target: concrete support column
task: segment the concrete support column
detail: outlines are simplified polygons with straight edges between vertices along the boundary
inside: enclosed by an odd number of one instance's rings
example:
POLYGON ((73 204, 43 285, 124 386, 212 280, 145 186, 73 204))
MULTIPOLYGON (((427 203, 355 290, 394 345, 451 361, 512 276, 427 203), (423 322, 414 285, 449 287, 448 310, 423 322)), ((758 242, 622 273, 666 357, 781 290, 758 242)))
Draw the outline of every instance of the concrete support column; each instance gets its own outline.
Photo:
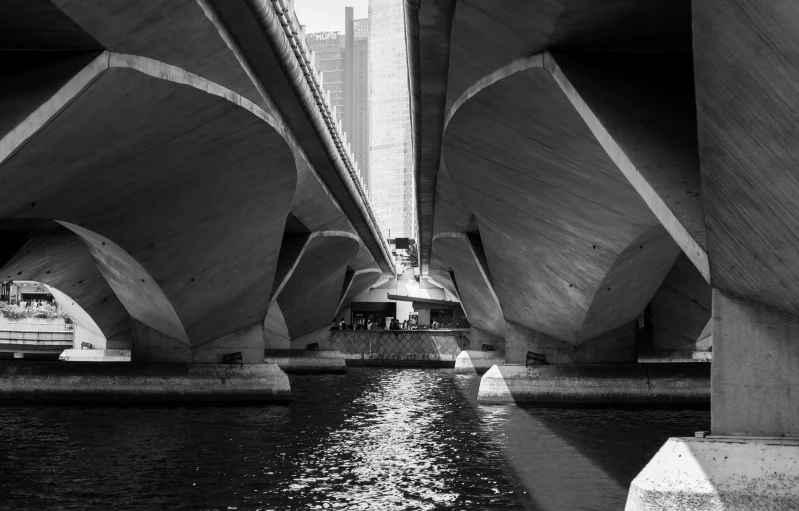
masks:
POLYGON ((454 373, 473 374, 481 374, 485 372, 495 365, 503 364, 505 361, 505 340, 481 329, 471 326, 469 334, 469 349, 461 351, 456 359, 454 373), (488 345, 493 347, 493 351, 482 351, 482 345, 488 345))
POLYGON ((264 355, 266 362, 277 365, 287 373, 296 374, 339 374, 346 373, 346 363, 343 354, 334 347, 331 342, 331 332, 328 326, 291 341, 278 337, 276 342, 274 332, 267 332, 272 339, 268 339, 264 355))
POLYGON ((705 438, 671 438, 632 483, 626 511, 686 509, 720 510, 799 509, 799 382, 799 318, 774 308, 714 289, 712 311, 713 359, 712 368, 711 433, 705 438))
POLYGON ((138 321, 132 320, 132 335, 131 358, 132 362, 161 362, 190 363, 192 354, 190 342, 173 338, 138 321))
POLYGON ((469 349, 473 351, 482 351, 482 344, 490 345, 494 348, 493 351, 498 354, 504 354, 505 350, 505 338, 499 337, 477 327, 471 326, 469 334, 469 349))
POLYGON ((562 364, 629 363, 636 361, 636 352, 635 345, 637 330, 634 322, 628 323, 590 339, 576 346, 506 320, 505 337, 505 362, 509 364, 524 363, 528 350, 546 355, 548 363, 558 365, 562 364))
POLYGON ((712 373, 712 435, 792 437, 799 437, 799 317, 714 289, 713 294, 713 335, 714 339, 712 373))
POLYGON ((194 346, 192 350, 192 363, 216 364, 221 363, 224 355, 238 352, 242 353, 242 364, 255 364, 264 362, 265 335, 263 323, 259 323, 241 329, 209 342, 194 346))
POLYGON ((292 399, 288 376, 275 364, 201 364, 136 362, 120 363, 74 362, 28 362, 0 361, 0 401, 41 402, 53 402, 59 404, 101 403, 138 404, 224 403, 287 402, 292 399))
POLYGON ((479 402, 499 404, 530 403, 629 403, 666 405, 707 403, 710 396, 710 369, 707 365, 691 364, 636 364, 636 323, 625 324, 575 346, 511 322, 506 322, 506 363, 493 366, 482 377, 478 397, 479 402), (547 365, 524 365, 528 350, 546 355, 547 365))

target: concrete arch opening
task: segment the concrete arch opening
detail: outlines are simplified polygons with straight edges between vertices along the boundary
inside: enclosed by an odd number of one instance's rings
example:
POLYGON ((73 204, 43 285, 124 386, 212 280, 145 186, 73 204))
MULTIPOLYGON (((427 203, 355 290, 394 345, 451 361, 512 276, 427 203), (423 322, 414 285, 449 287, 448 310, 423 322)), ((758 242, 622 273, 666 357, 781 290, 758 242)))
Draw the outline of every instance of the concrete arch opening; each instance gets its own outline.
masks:
POLYGON ((0 358, 8 358, 30 360, 57 360, 66 352, 84 347, 95 350, 106 350, 106 337, 91 316, 74 300, 59 290, 40 282, 25 280, 2 281, 0 296, 0 358))
MULTIPOLYGON (((1 174, 9 177, 2 215, 18 218, 54 218, 80 236, 133 319, 132 336, 154 341, 134 342, 134 358, 157 360, 218 362, 227 345, 242 337, 263 339, 263 331, 258 329, 267 313, 269 294, 262 291, 271 287, 284 226, 294 195, 297 174, 294 154, 273 118, 254 103, 218 85, 176 67, 142 57, 103 52, 74 77, 63 88, 3 139, 1 174), (37 171, 51 176, 30 197, 20 193, 37 171), (59 165, 59 173, 48 174, 51 166, 59 165), (143 353, 135 347, 152 344, 143 353)), ((246 358, 253 363, 262 362, 262 349, 252 349, 246 358)))

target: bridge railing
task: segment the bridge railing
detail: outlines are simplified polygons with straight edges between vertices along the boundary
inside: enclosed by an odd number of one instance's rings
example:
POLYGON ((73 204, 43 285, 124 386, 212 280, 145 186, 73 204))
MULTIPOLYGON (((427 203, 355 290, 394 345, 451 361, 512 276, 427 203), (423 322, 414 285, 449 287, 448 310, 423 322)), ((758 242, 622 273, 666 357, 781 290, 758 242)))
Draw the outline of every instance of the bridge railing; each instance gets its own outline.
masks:
MULTIPOLYGON (((337 119, 336 107, 331 104, 330 93, 324 87, 322 73, 316 69, 314 58, 314 52, 308 49, 305 40, 304 29, 297 18, 292 5, 284 0, 271 0, 276 13, 292 48, 295 57, 301 69, 330 134, 342 160, 354 183, 359 193, 368 205, 369 196, 365 188, 359 168, 341 123, 337 119)), ((370 207, 369 214, 373 214, 370 207)))

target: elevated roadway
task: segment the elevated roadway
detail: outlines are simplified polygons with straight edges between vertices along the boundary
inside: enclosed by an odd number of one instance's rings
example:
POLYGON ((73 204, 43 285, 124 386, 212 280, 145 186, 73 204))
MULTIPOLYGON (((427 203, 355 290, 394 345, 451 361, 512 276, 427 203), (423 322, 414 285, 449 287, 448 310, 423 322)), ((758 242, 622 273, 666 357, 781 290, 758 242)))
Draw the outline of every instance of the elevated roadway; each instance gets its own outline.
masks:
POLYGON ((281 0, 144 2, 35 0, 4 2, 0 10, 0 55, 4 66, 0 120, 0 278, 36 280, 63 293, 62 301, 89 318, 109 349, 131 349, 133 364, 220 364, 225 354, 241 352, 243 364, 264 364, 264 349, 284 342, 274 331, 287 331, 292 340, 328 326, 356 273, 358 289, 395 270, 369 205, 355 163, 323 92, 294 12, 281 0))

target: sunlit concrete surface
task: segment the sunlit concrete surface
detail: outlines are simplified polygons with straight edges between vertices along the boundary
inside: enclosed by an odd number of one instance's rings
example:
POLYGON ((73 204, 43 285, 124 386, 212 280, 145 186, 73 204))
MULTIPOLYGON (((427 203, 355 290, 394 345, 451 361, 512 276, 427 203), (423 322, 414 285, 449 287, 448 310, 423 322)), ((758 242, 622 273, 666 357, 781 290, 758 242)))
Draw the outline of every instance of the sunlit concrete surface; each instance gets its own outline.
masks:
POLYGON ((470 374, 480 374, 486 372, 492 367, 499 364, 504 364, 504 353, 489 351, 463 350, 456 358, 454 371, 457 373, 470 374))
POLYGON ((94 349, 79 349, 68 349, 63 351, 59 356, 59 361, 76 362, 131 362, 131 354, 130 350, 116 350, 94 349))
POLYGON ((650 346, 640 346, 641 350, 660 351, 708 351, 712 345, 711 311, 712 307, 712 289, 689 259, 681 253, 649 303, 647 313, 651 314, 650 320, 655 325, 650 346))
POLYGON ((613 404, 706 405, 710 397, 710 369, 707 365, 683 364, 589 364, 585 365, 557 365, 551 366, 495 365, 482 376, 478 396, 479 402, 497 404, 544 403, 579 404, 613 404))
POLYGON ((700 511, 767 511, 799 509, 799 441, 780 438, 674 438, 670 439, 632 483, 625 511, 651 511, 665 509, 688 509, 700 511))
POLYGON ((647 363, 708 363, 712 362, 712 351, 659 351, 639 352, 638 357, 638 363, 646 364, 647 363))
POLYGON ((50 402, 62 404, 77 403, 140 403, 149 404, 172 403, 268 402, 286 402, 292 400, 288 376, 275 364, 181 364, 124 362, 108 363, 86 362, 1 362, 0 370, 0 402, 50 402))
POLYGON ((294 374, 331 374, 346 373, 345 357, 341 352, 328 349, 320 351, 300 349, 293 350, 289 349, 266 349, 265 354, 265 362, 279 366, 285 373, 294 374))

